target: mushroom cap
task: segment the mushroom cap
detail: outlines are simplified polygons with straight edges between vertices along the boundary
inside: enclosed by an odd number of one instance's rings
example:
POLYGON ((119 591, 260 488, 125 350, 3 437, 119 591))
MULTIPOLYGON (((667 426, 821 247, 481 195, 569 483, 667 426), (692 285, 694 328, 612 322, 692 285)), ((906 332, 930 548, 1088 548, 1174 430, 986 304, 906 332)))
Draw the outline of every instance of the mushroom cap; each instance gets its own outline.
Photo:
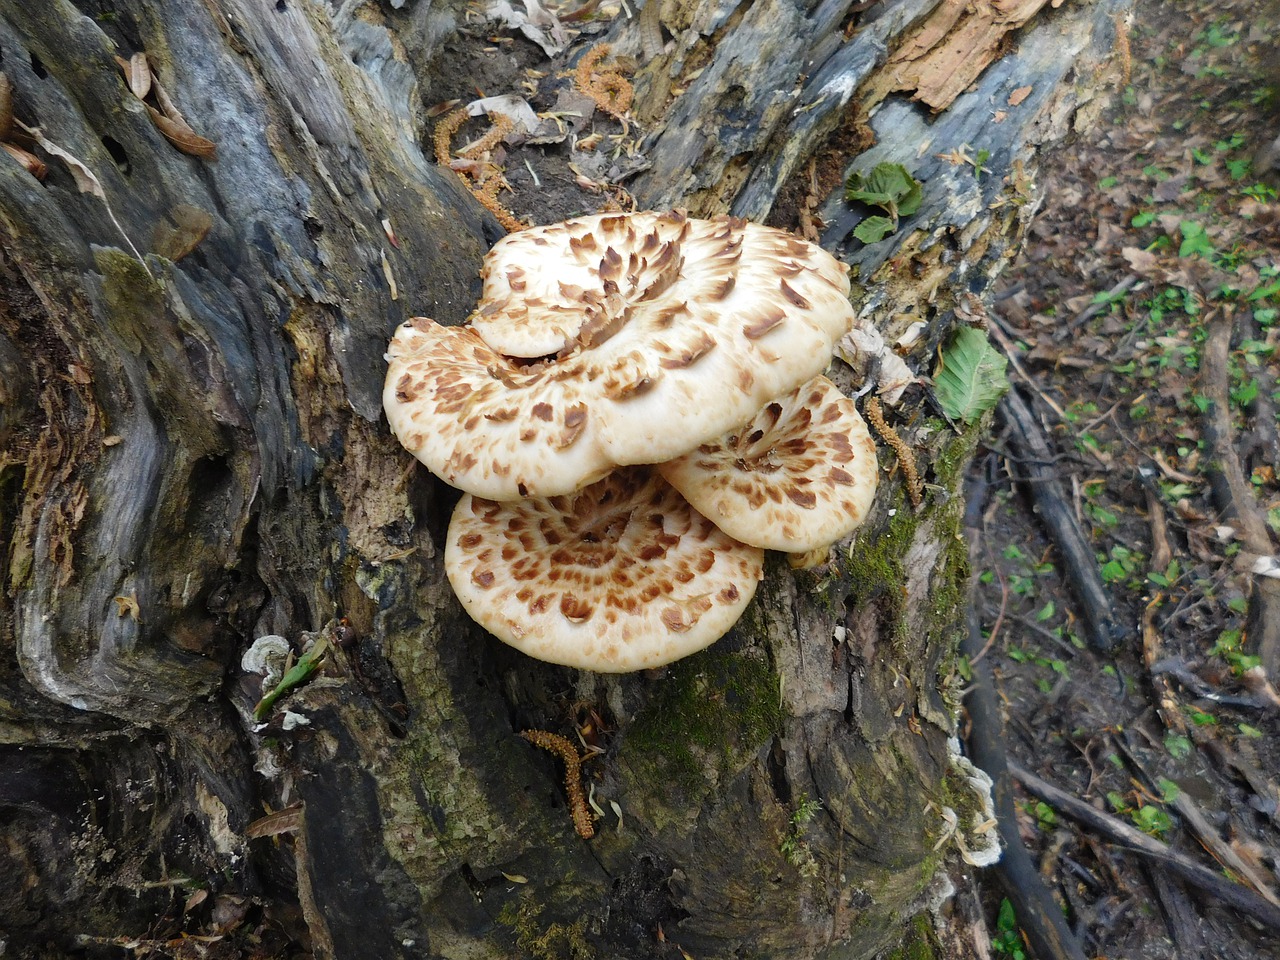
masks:
POLYGON ((594 216, 510 235, 491 252, 486 269, 486 296, 468 326, 447 328, 421 317, 400 326, 391 342, 384 403, 390 424, 402 444, 438 476, 472 494, 498 500, 567 494, 603 476, 616 465, 662 462, 683 454, 740 424, 771 400, 795 389, 827 366, 835 342, 853 322, 845 270, 829 253, 780 231, 736 220, 693 221, 675 213, 594 216), (517 252, 539 256, 520 274, 505 264, 517 252))
POLYGON ((874 497, 879 473, 874 442, 854 404, 827 378, 819 375, 786 398, 769 403, 746 425, 656 469, 700 511, 731 536, 760 547, 796 554, 811 551, 843 538, 863 521, 874 497))
POLYGON ((468 614, 496 637, 537 659, 598 672, 627 672, 660 666, 709 646, 735 623, 751 599, 763 574, 763 550, 735 541, 698 513, 654 471, 641 467, 620 470, 572 495, 501 502, 465 495, 455 509, 447 534, 445 572, 468 614))

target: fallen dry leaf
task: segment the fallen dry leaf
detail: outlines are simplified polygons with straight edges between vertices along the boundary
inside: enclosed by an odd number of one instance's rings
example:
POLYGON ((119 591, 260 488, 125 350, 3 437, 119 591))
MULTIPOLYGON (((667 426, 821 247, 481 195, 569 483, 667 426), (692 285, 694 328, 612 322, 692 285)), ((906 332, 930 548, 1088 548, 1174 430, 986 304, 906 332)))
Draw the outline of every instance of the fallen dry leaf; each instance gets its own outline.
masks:
POLYGON ((196 133, 159 83, 149 65, 145 52, 135 53, 128 61, 117 56, 116 61, 121 68, 131 91, 146 107, 151 120, 165 137, 182 152, 204 159, 216 160, 216 144, 196 133), (146 102, 146 98, 153 93, 158 107, 146 102))
POLYGON ((112 599, 117 604, 117 616, 121 618, 128 616, 136 622, 140 622, 140 609, 135 593, 128 596, 117 596, 112 599))
POLYGON ((2 148, 22 164, 27 171, 39 180, 43 180, 47 174, 47 167, 38 157, 23 149, 6 142, 0 144, 0 148, 2 148))
POLYGON ((1029 96, 1033 89, 1031 85, 1016 88, 1009 96, 1007 102, 1009 106, 1014 107, 1019 105, 1029 96))
POLYGON ((127 82, 131 90, 139 100, 145 100, 151 89, 152 83, 152 73, 145 52, 134 53, 125 69, 127 82))
POLYGON ((6 74, 0 71, 0 141, 7 141, 12 133, 13 121, 12 98, 12 85, 6 74))
POLYGON ((164 221, 157 223, 152 236, 152 252, 176 263, 189 254, 204 240, 212 226, 211 214, 201 208, 186 204, 178 204, 169 211, 164 221))

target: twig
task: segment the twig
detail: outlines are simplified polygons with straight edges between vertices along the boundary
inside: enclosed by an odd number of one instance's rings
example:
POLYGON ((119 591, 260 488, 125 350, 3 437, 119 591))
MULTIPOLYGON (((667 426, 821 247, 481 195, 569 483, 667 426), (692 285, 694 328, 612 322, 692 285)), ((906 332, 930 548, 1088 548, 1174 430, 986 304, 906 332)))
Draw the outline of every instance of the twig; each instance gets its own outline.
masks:
POLYGON ((1049 803, 1054 809, 1104 837, 1156 862, 1195 886, 1228 904, 1247 916, 1273 930, 1280 932, 1280 909, 1249 889, 1224 878, 1216 871, 1197 863, 1114 817, 1096 809, 1088 803, 1052 785, 1009 760, 1007 767, 1010 774, 1030 792, 1049 803))
POLYGON ((992 567, 1000 583, 1001 591, 1001 602, 996 617, 989 635, 979 652, 970 659, 970 666, 981 661, 993 645, 1005 618, 1009 595, 1009 591, 1006 579, 993 558, 992 567))
POLYGON ((1018 375, 1057 415, 1062 422, 1068 422, 1066 413, 1054 400, 1042 391, 1034 378, 1030 377, 1022 367, 1017 351, 1004 328, 1003 322, 997 314, 991 313, 992 322, 988 328, 992 337, 1001 348, 1013 369, 1018 375))
MULTIPOLYGON (((1233 328, 1229 308, 1225 308, 1211 325, 1201 361, 1201 388, 1209 402, 1205 414, 1203 435, 1209 458, 1210 489, 1214 502, 1223 516, 1232 519, 1238 527, 1242 544, 1255 556, 1270 557, 1274 549, 1271 537, 1235 450, 1229 398, 1228 359, 1233 328)), ((1272 678, 1280 674, 1280 580, 1254 574, 1246 630, 1249 645, 1259 653, 1265 672, 1272 678)))
POLYGON ((1185 735, 1186 727, 1177 699, 1167 676, 1156 671, 1156 665, 1162 660, 1160 635, 1155 623, 1155 615, 1164 599, 1162 593, 1157 593, 1145 607, 1142 619, 1142 641, 1143 659, 1156 695, 1156 709, 1166 730, 1185 735))
MULTIPOLYGON (((968 609, 968 629, 964 642, 964 650, 973 665, 972 682, 964 699, 968 717, 967 752, 973 763, 993 779, 993 796, 1003 854, 996 869, 1002 885, 1014 908, 1020 925, 1038 960, 1085 960, 1083 949, 1066 924, 1061 909, 1046 887, 1022 843, 1003 744, 1001 713, 996 698, 990 665, 979 661, 977 654, 983 643, 980 620, 975 602, 977 581, 975 577, 971 582, 968 609)), ((971 566, 979 553, 983 533, 976 525, 977 511, 966 509, 966 532, 970 545, 971 566)), ((981 491, 970 490, 970 499, 979 498, 981 491)))
POLYGON ((1108 307, 1124 293, 1136 286, 1140 278, 1135 275, 1130 274, 1106 292, 1105 296, 1097 300, 1075 315, 1063 328, 1064 333, 1074 333, 1078 328, 1108 307))
MULTIPOLYGON (((1045 886, 1021 840, 1000 729, 1000 715, 992 685, 990 665, 982 663, 973 670, 973 680, 965 700, 969 721, 967 752, 974 764, 992 776, 994 801, 1003 853, 997 869, 1001 884, 1014 907, 1018 922, 1038 960, 1084 960, 1084 951, 1064 921, 1061 909, 1045 886)), ((980 624, 970 603, 968 638, 964 648, 971 654, 982 644, 980 624)))
MULTIPOLYGON (((1274 906, 1280 907, 1280 899, 1272 892, 1253 866, 1248 863, 1230 846, 1219 837, 1219 831, 1209 823, 1189 794, 1179 790, 1169 802, 1206 850, 1221 864, 1232 871, 1257 893, 1274 906)), ((1156 787, 1156 780, 1131 748, 1122 740, 1118 738, 1112 740, 1131 766, 1140 773, 1149 786, 1156 787)))
POLYGON ((1042 522, 1062 556, 1066 578, 1081 606, 1087 642, 1096 650, 1109 653, 1130 631, 1115 619, 1109 595, 1104 587, 1092 547, 1075 519, 1061 483, 1051 470, 1032 462, 1049 460, 1052 455, 1048 442, 1026 403, 1015 388, 1009 391, 1002 400, 998 409, 1009 426, 1009 442, 1017 455, 1026 461, 1026 474, 1030 482, 1028 486, 1042 522))

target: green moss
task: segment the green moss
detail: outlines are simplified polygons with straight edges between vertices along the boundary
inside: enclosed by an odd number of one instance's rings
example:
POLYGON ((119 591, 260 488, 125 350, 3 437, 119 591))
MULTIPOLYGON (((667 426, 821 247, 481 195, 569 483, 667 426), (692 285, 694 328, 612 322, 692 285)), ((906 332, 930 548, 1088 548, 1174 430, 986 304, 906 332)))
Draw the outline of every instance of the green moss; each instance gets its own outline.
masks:
POLYGON ((883 960, 932 960, 941 955, 941 949, 927 915, 922 913, 915 916, 904 930, 902 944, 883 955, 883 960))
POLYGON ((580 918, 572 924, 552 923, 544 928, 540 922, 541 910, 532 903, 512 901, 506 904, 496 917, 498 923, 511 929, 515 935, 517 945, 525 956, 538 960, 592 960, 596 955, 587 942, 585 936, 586 917, 580 918))
POLYGON ((706 782, 705 771, 709 766, 723 775, 735 770, 782 726, 783 715, 780 702, 778 677, 762 659, 739 653, 720 653, 708 650, 676 662, 633 724, 621 749, 631 760, 655 766, 652 774, 690 790, 706 782))

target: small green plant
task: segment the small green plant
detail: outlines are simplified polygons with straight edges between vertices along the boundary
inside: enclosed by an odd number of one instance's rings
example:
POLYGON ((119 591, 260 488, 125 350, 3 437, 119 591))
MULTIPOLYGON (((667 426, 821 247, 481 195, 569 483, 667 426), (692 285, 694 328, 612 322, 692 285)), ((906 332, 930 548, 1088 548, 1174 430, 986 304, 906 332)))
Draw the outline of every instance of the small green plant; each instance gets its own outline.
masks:
POLYGON ((998 912, 995 935, 992 939, 992 949, 995 954, 1015 960, 1029 960, 1026 946, 1017 924, 1014 908, 1006 897, 1002 902, 998 912))
POLYGON ((887 216, 871 216, 864 219, 853 231, 855 237, 866 244, 879 242, 897 229, 900 217, 911 215, 918 210, 922 201, 921 185, 902 164, 879 163, 866 175, 856 171, 850 175, 846 185, 846 198, 851 201, 859 201, 885 210, 887 216))
POLYGON ((1215 249, 1203 226, 1196 222, 1187 220, 1180 223, 1179 228, 1182 238, 1178 253, 1179 257, 1188 257, 1198 255, 1208 258, 1213 256, 1215 249))
POLYGON ((1178 733, 1165 733, 1165 749, 1169 751, 1169 755, 1176 760, 1185 760, 1192 754, 1192 741, 1178 733))
POLYGON ((1261 661, 1260 656, 1245 653, 1243 633, 1240 629, 1226 629, 1221 632, 1214 645, 1209 651, 1210 656, 1219 656, 1228 664, 1234 674, 1241 675, 1248 670, 1260 665, 1261 661))
POLYGON ((1043 801, 1028 801, 1025 806, 1026 812, 1035 818, 1038 826, 1043 832, 1051 832, 1058 824, 1056 813, 1053 808, 1043 801))
POLYGON ((1147 574, 1147 579, 1152 583, 1159 587, 1167 589, 1179 578, 1181 571, 1179 563, 1177 559, 1172 559, 1163 572, 1151 571, 1147 574))
POLYGON ((1152 837, 1162 838, 1172 829, 1172 822, 1167 813, 1160 806, 1148 804, 1133 807, 1119 791, 1112 791, 1107 793, 1107 800, 1116 814, 1127 815, 1138 828, 1152 837))
POLYGON ((811 878, 817 875, 819 866, 804 838, 805 830, 823 806, 820 800, 809 798, 807 794, 801 793, 789 818, 790 827, 780 846, 780 851, 789 862, 798 869, 802 876, 811 878))
POLYGON ((972 161, 975 179, 980 180, 983 174, 989 172, 989 168, 986 165, 986 161, 990 159, 991 155, 990 151, 984 148, 978 148, 972 161))

